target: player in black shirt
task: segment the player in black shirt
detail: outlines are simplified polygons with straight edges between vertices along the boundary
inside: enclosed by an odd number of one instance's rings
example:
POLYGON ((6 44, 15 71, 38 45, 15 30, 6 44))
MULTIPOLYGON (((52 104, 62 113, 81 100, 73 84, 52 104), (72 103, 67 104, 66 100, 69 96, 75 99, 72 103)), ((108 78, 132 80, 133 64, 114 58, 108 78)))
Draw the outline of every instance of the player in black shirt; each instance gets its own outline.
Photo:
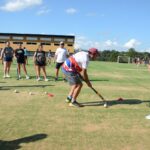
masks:
POLYGON ((36 70, 37 77, 37 81, 40 81, 41 80, 40 76, 40 72, 42 69, 43 73, 44 79, 46 81, 48 81, 46 73, 46 66, 45 68, 46 64, 46 54, 44 50, 43 51, 43 46, 44 45, 40 44, 37 50, 34 54, 33 58, 36 70))
POLYGON ((28 77, 26 67, 25 61, 24 48, 23 50, 22 45, 21 42, 18 46, 18 47, 15 51, 15 55, 17 62, 17 69, 18 79, 21 79, 21 71, 20 67, 21 65, 26 76, 26 79, 29 79, 29 75, 28 77))

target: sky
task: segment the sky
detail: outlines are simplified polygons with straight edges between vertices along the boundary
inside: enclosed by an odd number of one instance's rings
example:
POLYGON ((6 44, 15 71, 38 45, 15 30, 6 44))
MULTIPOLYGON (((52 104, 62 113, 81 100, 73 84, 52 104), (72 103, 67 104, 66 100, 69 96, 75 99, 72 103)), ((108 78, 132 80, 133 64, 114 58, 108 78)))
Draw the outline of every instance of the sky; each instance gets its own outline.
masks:
POLYGON ((135 48, 136 51, 143 52, 150 52, 150 0, 58 0, 0 0, 0 16, 1 20, 0 27, 0 33, 22 33, 43 34, 66 35, 75 35, 75 43, 74 47, 81 49, 88 49, 92 47, 98 48, 99 50, 103 50, 107 49, 111 50, 115 49, 119 51, 126 51, 130 48, 135 48))

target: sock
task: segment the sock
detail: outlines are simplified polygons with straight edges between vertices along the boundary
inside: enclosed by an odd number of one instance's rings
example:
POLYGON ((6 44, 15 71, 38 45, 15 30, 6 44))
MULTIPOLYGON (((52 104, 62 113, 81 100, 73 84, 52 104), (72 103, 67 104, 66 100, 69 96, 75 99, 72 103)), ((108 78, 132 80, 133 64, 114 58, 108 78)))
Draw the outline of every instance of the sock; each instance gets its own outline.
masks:
POLYGON ((66 97, 71 100, 72 98, 73 97, 69 95, 69 96, 66 97))
POLYGON ((76 101, 73 97, 71 101, 72 103, 76 101))

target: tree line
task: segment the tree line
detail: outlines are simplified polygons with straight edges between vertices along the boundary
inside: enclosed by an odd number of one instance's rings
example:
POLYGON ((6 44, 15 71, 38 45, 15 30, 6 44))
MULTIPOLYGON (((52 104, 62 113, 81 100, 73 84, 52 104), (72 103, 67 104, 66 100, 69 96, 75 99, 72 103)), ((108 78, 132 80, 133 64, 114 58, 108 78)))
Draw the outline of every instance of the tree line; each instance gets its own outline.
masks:
POLYGON ((100 52, 100 56, 99 60, 104 61, 117 62, 118 56, 126 56, 132 58, 130 59, 139 58, 141 60, 150 60, 150 53, 148 52, 139 52, 134 49, 135 48, 131 48, 126 51, 120 51, 122 52, 115 50, 105 50, 100 52))

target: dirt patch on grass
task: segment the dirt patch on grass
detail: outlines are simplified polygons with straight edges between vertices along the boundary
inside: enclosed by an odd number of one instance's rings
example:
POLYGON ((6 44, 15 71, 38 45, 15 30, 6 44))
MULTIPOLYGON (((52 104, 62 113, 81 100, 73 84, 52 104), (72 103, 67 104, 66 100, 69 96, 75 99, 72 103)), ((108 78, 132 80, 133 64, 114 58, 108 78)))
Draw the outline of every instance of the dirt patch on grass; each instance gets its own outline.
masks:
POLYGON ((111 78, 123 79, 127 76, 117 73, 114 72, 110 74, 110 72, 108 73, 99 72, 101 73, 97 73, 91 74, 90 72, 90 75, 98 78, 100 77, 111 78))
POLYGON ((101 124, 89 124, 87 125, 82 129, 86 132, 95 132, 101 130, 108 129, 108 125, 109 126, 106 122, 105 124, 103 123, 101 124))
MULTIPOLYGON (((102 86, 101 85, 100 90, 103 89, 114 91, 131 91, 129 92, 133 91, 138 92, 136 91, 142 92, 140 91, 145 92, 146 92, 149 90, 143 87, 142 86, 137 88, 137 86, 116 86, 110 85, 112 86, 102 86)), ((99 85, 95 85, 95 86, 97 89, 98 91, 99 85)))

